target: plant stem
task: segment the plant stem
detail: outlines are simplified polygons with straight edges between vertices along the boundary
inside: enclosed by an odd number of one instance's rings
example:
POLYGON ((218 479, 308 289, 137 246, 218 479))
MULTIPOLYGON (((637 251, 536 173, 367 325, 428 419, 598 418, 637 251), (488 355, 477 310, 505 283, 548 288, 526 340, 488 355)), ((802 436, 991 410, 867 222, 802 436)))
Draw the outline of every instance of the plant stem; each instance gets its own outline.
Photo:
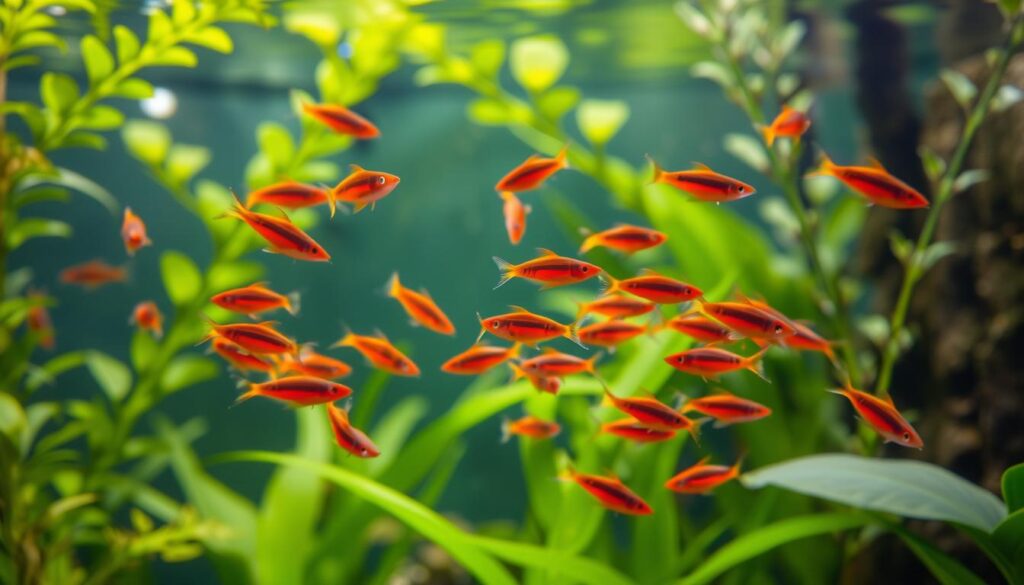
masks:
POLYGON ((890 331, 884 350, 875 391, 878 396, 887 396, 892 379, 893 368, 900 353, 899 340, 903 331, 914 287, 924 274, 922 263, 925 251, 931 243, 942 208, 954 194, 954 186, 974 137, 986 117, 992 99, 997 91, 1014 50, 1024 35, 1024 13, 1014 19, 1006 41, 1001 49, 987 82, 965 123, 962 135, 942 177, 924 225, 909 259, 904 277, 890 321, 890 331))

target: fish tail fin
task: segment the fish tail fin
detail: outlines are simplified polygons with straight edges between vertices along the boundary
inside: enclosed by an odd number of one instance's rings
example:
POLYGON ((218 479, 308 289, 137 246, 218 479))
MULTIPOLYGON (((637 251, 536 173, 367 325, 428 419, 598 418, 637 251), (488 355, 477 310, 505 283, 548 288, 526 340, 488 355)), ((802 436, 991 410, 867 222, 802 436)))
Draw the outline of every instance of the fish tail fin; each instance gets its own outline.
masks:
POLYGON ((232 190, 231 192, 233 200, 231 208, 225 211, 217 217, 217 219, 230 217, 245 221, 249 211, 240 201, 236 193, 232 190))
POLYGON ((566 169, 570 168, 568 157, 569 149, 569 145, 567 142, 560 150, 557 154, 555 158, 560 163, 561 168, 566 169))
POLYGON ((260 395, 260 391, 254 384, 250 384, 249 390, 240 395, 230 407, 234 407, 255 397, 260 395))
POLYGON ((517 364, 513 362, 509 362, 509 366, 512 371, 512 380, 513 382, 517 381, 526 377, 526 372, 517 364))
POLYGON ((645 153, 645 158, 649 161, 652 166, 653 170, 653 178, 647 183, 650 184, 657 183, 662 178, 665 173, 664 169, 660 167, 660 166, 651 155, 645 153))
POLYGON ((700 445, 700 435, 702 426, 711 420, 710 416, 693 420, 688 432, 696 445, 700 445))
POLYGON ((402 287, 400 280, 398 271, 394 271, 385 285, 384 290, 386 295, 392 298, 396 298, 402 287))
POLYGON ((607 408, 616 406, 616 398, 611 392, 609 388, 606 385, 604 388, 604 392, 599 406, 607 408))
POLYGON ((835 174, 835 164, 831 159, 826 152, 822 150, 821 153, 821 158, 818 167, 810 172, 807 176, 831 176, 835 174))
POLYGON ((475 343, 479 343, 482 338, 486 332, 486 329, 484 325, 482 316, 478 311, 476 314, 478 321, 480 324, 480 331, 477 338, 476 337, 475 343))
POLYGON ((589 358, 585 360, 586 367, 586 371, 593 375, 597 376, 596 368, 596 364, 599 359, 603 357, 603 352, 599 351, 589 358))
POLYGON ((567 326, 567 331, 563 336, 565 337, 583 349, 589 349, 582 342, 579 337, 578 330, 578 322, 573 322, 567 326))
POLYGON ((754 354, 745 359, 745 364, 747 369, 752 372, 766 382, 771 383, 771 381, 766 377, 762 358, 767 351, 772 348, 770 344, 761 348, 754 354))
POLYGON ((770 148, 773 144, 776 137, 776 133, 774 127, 770 125, 763 125, 758 128, 764 139, 766 145, 770 148))
POLYGON ((555 477, 556 481, 574 481, 576 476, 576 472, 575 468, 571 462, 567 462, 565 468, 561 471, 555 477))
POLYGON ((301 293, 298 291, 293 291, 284 296, 286 300, 285 305, 286 311, 293 316, 298 314, 301 308, 301 293))
POLYGON ((501 437, 500 442, 503 444, 508 443, 512 435, 510 425, 511 423, 507 417, 503 417, 501 423, 501 437))
POLYGON ((496 256, 491 257, 501 273, 501 278, 498 283, 494 288, 496 289, 502 286, 516 276, 515 271, 515 266, 501 258, 496 256))
MULTIPOLYGON (((596 235, 587 235, 583 241, 579 249, 579 253, 583 254, 589 251, 598 245, 598 240, 596 235)), ((584 228, 581 228, 581 233, 584 228)))
POLYGON ((519 357, 521 353, 523 344, 520 342, 515 342, 509 351, 509 359, 515 359, 519 357))
POLYGON ((353 346, 355 337, 353 332, 346 327, 344 332, 343 337, 333 344, 331 346, 332 348, 337 347, 346 347, 353 346))
POLYGON ((575 318, 576 322, 580 322, 587 314, 587 307, 585 302, 579 301, 575 301, 578 308, 575 318))
POLYGON ((603 295, 608 295, 620 291, 620 281, 611 276, 606 273, 604 273, 598 276, 602 284, 602 289, 601 291, 603 295))

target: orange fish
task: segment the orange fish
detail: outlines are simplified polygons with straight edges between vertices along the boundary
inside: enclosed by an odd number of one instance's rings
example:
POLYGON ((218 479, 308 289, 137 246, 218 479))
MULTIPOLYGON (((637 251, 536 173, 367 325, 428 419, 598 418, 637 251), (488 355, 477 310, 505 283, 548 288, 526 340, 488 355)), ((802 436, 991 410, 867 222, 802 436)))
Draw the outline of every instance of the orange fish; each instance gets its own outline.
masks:
POLYGON ((235 368, 241 371, 260 371, 273 375, 275 368, 274 364, 256 355, 249 353, 240 346, 225 338, 221 337, 215 337, 212 341, 210 348, 235 368))
POLYGON ((298 313, 300 305, 300 297, 298 292, 293 292, 287 295, 283 295, 267 288, 265 282, 260 282, 243 287, 224 291, 213 296, 210 301, 227 310, 252 316, 261 313, 282 308, 294 315, 298 313))
POLYGON ((384 172, 367 170, 355 164, 350 164, 351 173, 334 187, 330 195, 335 200, 353 205, 356 214, 368 206, 373 210, 377 201, 390 194, 398 185, 401 180, 398 176, 384 172))
POLYGON ((521 307, 512 305, 513 312, 486 318, 478 316, 481 326, 481 330, 478 340, 487 332, 508 341, 519 342, 535 347, 538 343, 561 337, 568 339, 581 346, 574 324, 564 325, 546 317, 532 313, 521 307))
POLYGON ((673 491, 686 494, 704 494, 734 478, 738 477, 741 461, 737 461, 733 466, 709 465, 710 456, 701 459, 698 463, 682 471, 667 481, 664 487, 673 491))
POLYGON ((418 292, 405 287, 400 282, 398 272, 394 272, 391 277, 386 287, 388 296, 397 300, 412 320, 414 325, 419 324, 435 332, 446 335, 455 335, 455 328, 449 319, 426 291, 418 292))
POLYGON ((606 276, 608 284, 604 294, 611 294, 619 291, 629 293, 655 303, 662 304, 676 304, 693 300, 703 296, 703 291, 695 286, 661 275, 651 269, 644 269, 642 276, 621 280, 606 276))
POLYGON ((542 283, 544 289, 582 282, 597 276, 601 273, 601 268, 593 264, 570 258, 560 256, 551 250, 540 248, 541 255, 534 259, 515 265, 495 256, 493 259, 502 275, 501 279, 495 288, 500 287, 512 279, 517 277, 542 283))
POLYGON ((538 188, 545 181, 561 169, 568 167, 567 156, 569 146, 565 146, 554 158, 546 158, 535 154, 531 156, 501 179, 496 186, 497 191, 521 192, 538 188))
POLYGON ((586 303, 577 303, 579 308, 577 320, 590 313, 596 313, 614 319, 619 319, 647 314, 654 310, 656 306, 654 303, 646 302, 619 294, 610 294, 586 303))
POLYGON ((744 357, 719 348, 703 347, 677 353, 664 358, 665 362, 680 371, 707 378, 715 379, 720 374, 746 368, 766 381, 762 365, 760 359, 769 348, 765 347, 756 353, 748 357, 744 357))
POLYGON ((365 433, 353 426, 350 422, 347 410, 338 407, 332 403, 328 403, 326 407, 328 416, 337 444, 343 449, 354 456, 362 458, 374 458, 380 455, 379 449, 365 433))
POLYGON ((500 198, 504 201, 503 212, 506 230, 511 244, 516 245, 521 241, 525 233, 527 225, 527 215, 531 213, 532 209, 530 205, 524 205, 513 192, 507 191, 500 192, 500 198))
POLYGON ((352 136, 359 139, 372 139, 380 136, 380 132, 375 125, 363 117, 343 106, 335 104, 317 104, 303 103, 302 108, 304 112, 337 133, 352 136))
POLYGON ((605 399, 603 403, 614 407, 645 425, 661 429, 676 430, 684 430, 690 433, 696 442, 699 438, 700 426, 704 423, 705 419, 696 420, 690 419, 677 410, 659 401, 653 395, 623 398, 617 397, 605 388, 605 399))
POLYGON ((792 139, 794 144, 799 144, 801 137, 811 127, 811 119, 804 113, 785 105, 770 125, 760 128, 767 146, 771 147, 777 137, 784 137, 792 139))
POLYGON ((502 443, 508 442, 512 435, 524 436, 529 438, 541 440, 553 438, 558 435, 561 429, 560 425, 555 422, 541 419, 531 415, 532 416, 526 416, 514 421, 503 419, 501 428, 502 432, 502 443))
POLYGON ((876 160, 872 159, 871 166, 838 166, 827 155, 823 153, 821 166, 813 174, 818 174, 832 176, 838 179, 854 191, 864 197, 872 204, 895 209, 910 209, 925 208, 929 206, 929 202, 920 192, 893 176, 876 160))
POLYGON ((90 290, 112 283, 125 281, 127 277, 127 272, 125 268, 112 266, 99 259, 66 268, 60 273, 59 277, 62 283, 78 285, 90 290))
POLYGON ((578 333, 581 343, 597 345, 608 348, 612 351, 619 345, 644 333, 648 330, 643 326, 620 320, 608 320, 590 324, 579 329, 578 333))
POLYGON ((771 314, 757 307, 745 302, 699 302, 699 308, 700 312, 718 321, 735 332, 752 339, 757 339, 775 342, 786 339, 794 334, 795 330, 789 320, 778 315, 771 314))
POLYGON ((267 382, 249 384, 249 390, 237 398, 236 404, 246 401, 254 397, 260 396, 285 402, 295 406, 311 406, 319 404, 330 403, 347 397, 352 394, 352 389, 345 385, 315 377, 303 376, 293 376, 271 380, 267 382))
POLYGON ((221 325, 208 319, 212 330, 205 339, 212 339, 219 336, 235 343, 251 354, 263 355, 268 354, 295 354, 298 349, 294 341, 278 332, 272 327, 276 322, 270 321, 255 324, 249 323, 244 323, 221 325))
POLYGON ((834 389, 828 391, 846 397, 863 420, 884 438, 886 442, 892 442, 907 447, 920 449, 924 447, 922 439, 910 424, 899 412, 892 401, 891 396, 883 399, 853 388, 848 382, 844 389, 834 389))
POLYGON ((605 434, 610 434, 636 442, 641 443, 648 443, 659 442, 671 439, 675 436, 676 430, 659 428, 646 425, 633 418, 627 418, 603 424, 600 431, 605 434))
POLYGON ((768 407, 756 402, 742 398, 723 390, 719 390, 716 394, 690 400, 683 407, 682 412, 696 411, 716 419, 718 427, 736 423, 751 422, 769 416, 772 410, 768 407))
POLYGON ((705 165, 696 162, 693 169, 682 171, 665 171, 652 159, 648 157, 654 168, 654 177, 653 182, 666 184, 688 193, 702 201, 719 203, 738 200, 753 195, 756 191, 752 186, 727 176, 715 172, 705 165))
POLYGON ((36 335, 39 345, 47 350, 52 350, 55 346, 55 329, 53 325, 52 320, 46 306, 48 300, 45 294, 37 292, 30 292, 27 296, 32 303, 28 310, 26 317, 26 325, 29 330, 36 335))
POLYGON ((237 218, 245 222, 271 245, 266 251, 287 256, 295 259, 322 262, 330 261, 330 255, 314 240, 286 217, 282 218, 272 216, 251 211, 242 205, 236 196, 233 209, 225 212, 224 216, 237 218))
POLYGON ((134 309, 130 322, 134 324, 141 329, 152 332, 155 337, 162 337, 163 331, 163 316, 156 304, 152 301, 144 301, 137 304, 134 309))
POLYGON ((670 319, 664 326, 709 345, 739 340, 742 336, 716 321, 700 315, 680 314, 670 319))
POLYGON ((289 180, 286 180, 263 187, 249 193, 247 198, 246 205, 249 209, 258 204, 268 204, 283 208, 296 209, 325 204, 329 204, 331 216, 335 216, 335 202, 331 196, 331 191, 326 189, 289 180))
POLYGON ((441 370, 451 374, 468 375, 476 375, 481 374, 502 363, 519 355, 521 344, 517 343, 509 348, 475 344, 467 350, 453 357, 442 365, 441 370))
POLYGON ((574 481, 593 496, 606 508, 619 513, 630 515, 649 515, 653 513, 653 509, 639 496, 622 483, 618 477, 612 476, 600 476, 580 473, 570 467, 561 478, 574 481))
POLYGON ((420 369, 413 361, 391 343, 384 334, 379 332, 374 336, 357 335, 349 331, 337 342, 331 347, 352 347, 358 351, 375 367, 398 376, 414 377, 420 375, 420 369))
POLYGON ((521 362, 520 366, 523 371, 540 376, 556 376, 560 377, 587 372, 596 376, 595 364, 602 354, 596 354, 589 358, 585 359, 558 351, 553 348, 546 348, 541 355, 521 362))
POLYGON ((537 391, 554 395, 558 393, 562 384, 561 378, 554 376, 547 376, 525 371, 516 363, 510 362, 509 365, 513 372, 513 382, 525 377, 537 391))
POLYGON ((142 219, 131 211, 130 207, 126 207, 124 211, 121 235, 125 245, 126 251, 129 256, 133 256, 137 250, 143 247, 153 245, 147 234, 147 230, 145 224, 142 219))
MULTIPOLYGON (((835 343, 820 336, 808 326, 798 321, 793 321, 786 316, 763 301, 755 300, 740 295, 741 301, 758 308, 786 322, 793 327, 795 333, 784 340, 784 346, 795 349, 819 352, 825 355, 834 365, 838 362, 833 347, 835 343)), ((755 339, 755 343, 759 342, 755 339)))
POLYGON ((307 346, 302 348, 297 357, 289 354, 284 355, 279 365, 281 371, 330 380, 346 377, 352 373, 352 367, 343 361, 315 352, 307 346))
POLYGON ((580 249, 581 254, 600 246, 614 249, 629 254, 658 246, 667 240, 667 234, 648 228, 624 224, 620 224, 612 228, 592 234, 585 238, 580 249))

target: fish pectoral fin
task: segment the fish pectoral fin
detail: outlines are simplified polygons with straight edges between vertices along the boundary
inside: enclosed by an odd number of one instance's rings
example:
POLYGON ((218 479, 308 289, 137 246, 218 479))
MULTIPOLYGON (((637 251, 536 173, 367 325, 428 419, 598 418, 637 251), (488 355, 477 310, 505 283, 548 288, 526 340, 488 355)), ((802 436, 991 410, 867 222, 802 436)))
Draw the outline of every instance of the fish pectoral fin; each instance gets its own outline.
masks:
POLYGON ((355 204, 354 205, 353 214, 357 214, 362 211, 362 210, 368 206, 368 204, 364 203, 357 203, 355 204))

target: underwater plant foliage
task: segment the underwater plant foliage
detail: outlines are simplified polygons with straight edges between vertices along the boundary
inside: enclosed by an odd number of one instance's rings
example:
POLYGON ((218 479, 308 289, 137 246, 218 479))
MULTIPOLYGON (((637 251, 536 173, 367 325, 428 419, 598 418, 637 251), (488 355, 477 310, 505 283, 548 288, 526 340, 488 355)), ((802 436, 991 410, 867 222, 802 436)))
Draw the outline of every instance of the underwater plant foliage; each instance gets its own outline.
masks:
MULTIPOLYGON (((0 485, 0 578, 6 583, 158 582, 163 575, 201 575, 227 583, 386 583, 423 571, 479 583, 680 584, 837 581, 874 540, 894 535, 941 584, 985 582, 909 520, 941 521, 973 541, 1008 583, 1024 583, 1024 465, 1005 470, 1001 498, 940 467, 882 446, 872 414, 906 424, 890 379, 895 362, 913 345, 907 309, 921 276, 950 252, 950 242, 932 241, 945 202, 985 178, 985 171, 963 168, 967 151, 983 119, 1010 105, 1001 77, 1024 34, 1020 2, 1001 0, 1008 41, 992 52, 992 76, 982 88, 952 70, 940 76, 963 109, 966 123, 950 161, 924 150, 920 155, 933 184, 924 227, 915 243, 894 235, 891 249, 904 265, 903 286, 890 316, 864 314, 868 285, 851 280, 846 263, 867 215, 864 203, 835 180, 806 176, 814 137, 787 133, 775 115, 786 105, 813 118, 814 91, 802 84, 797 64, 806 31, 801 21, 785 21, 785 4, 735 0, 663 3, 693 76, 715 84, 743 122, 720 143, 756 182, 759 219, 741 215, 729 203, 696 202, 677 188, 684 180, 737 182, 717 173, 668 181, 637 152, 616 154, 615 138, 628 128, 632 110, 626 100, 590 97, 566 81, 575 56, 557 35, 529 33, 483 39, 435 16, 436 6, 401 0, 267 3, 260 0, 176 1, 146 9, 143 27, 122 24, 120 7, 98 0, 5 0, 0 9, 0 87, 31 69, 39 78, 31 100, 0 95, 0 485), (223 327, 250 322, 214 296, 268 279, 269 251, 296 259, 288 273, 300 274, 329 251, 337 264, 359 261, 358 225, 398 211, 417 187, 396 182, 372 201, 340 182, 348 176, 385 186, 387 172, 343 167, 372 138, 376 148, 411 150, 359 115, 394 73, 411 72, 417 92, 454 91, 473 124, 508 137, 587 184, 583 198, 554 182, 520 193, 527 223, 545 216, 572 246, 583 245, 609 216, 586 198, 606 198, 616 218, 642 224, 668 237, 654 249, 623 255, 606 244, 576 255, 601 268, 607 287, 621 286, 643 270, 701 286, 700 313, 722 302, 766 302, 789 325, 809 322, 829 340, 813 352, 753 337, 723 343, 745 358, 766 347, 763 372, 689 375, 666 364, 666 357, 704 349, 702 343, 671 330, 671 303, 627 322, 642 325, 644 333, 606 351, 589 372, 565 377, 551 394, 500 366, 470 379, 445 377, 460 394, 402 384, 406 363, 437 369, 418 342, 366 334, 370 348, 289 295, 266 301, 290 312, 251 320, 261 342, 286 344, 268 319, 312 323, 341 338, 338 351, 323 343, 264 353, 223 327), (127 103, 151 99, 160 89, 145 79, 151 68, 187 68, 277 28, 298 37, 317 59, 304 89, 290 89, 288 114, 259 124, 254 136, 233 138, 249 159, 180 141, 158 120, 126 119, 127 103), (120 219, 130 263, 61 273, 63 282, 90 287, 159 274, 155 316, 136 307, 122 346, 63 350, 49 312, 66 292, 37 287, 52 265, 14 267, 17 251, 48 238, 69 239, 87 251, 99 236, 60 211, 81 194, 120 219), (558 440, 512 434, 521 483, 500 486, 509 493, 459 490, 481 500, 508 498, 525 503, 522 517, 500 522, 446 516, 445 495, 473 474, 466 462, 497 422, 520 414, 560 423, 558 440), (229 414, 244 421, 250 395, 292 401, 272 419, 294 421, 295 441, 280 451, 247 448, 211 454, 198 443, 210 430, 203 411, 176 421, 162 407, 231 385, 230 366, 234 379, 249 390, 229 414), (713 425, 682 407, 696 429, 659 442, 634 442, 606 432, 622 415, 608 399, 657 399, 664 405, 713 396, 720 386, 771 410, 758 421, 713 425), (64 168, 65 149, 108 151, 123 147, 149 179, 160 209, 186 222, 194 248, 176 251, 148 241, 95 168, 64 168), (356 360, 350 346, 370 360, 350 387, 304 374, 310 352, 356 360), (665 481, 708 457, 735 473, 701 495, 678 494, 665 481), (237 203, 285 182, 302 183, 311 205, 237 203), (584 473, 604 479, 608 497, 637 498, 654 513, 632 516, 593 496, 584 473), (219 340, 254 368, 267 367, 282 390, 249 386, 264 379, 216 349, 219 340), (338 224, 353 232, 344 246, 319 246, 338 224), (336 395, 295 398, 310 387, 317 393, 351 390, 351 398, 328 410, 336 395), (842 387, 865 422, 852 428, 848 401, 825 391, 842 387), (50 65, 62 53, 74 59, 75 76, 50 65), (233 160, 234 179, 211 172, 221 160, 233 160), (258 491, 238 479, 256 468, 258 491), (869 398, 856 403, 851 389, 860 387, 869 398), (769 126, 781 138, 765 141, 769 126)), ((593 320, 579 320, 578 305, 599 299, 594 282, 541 292, 529 308, 567 326, 564 336, 574 341, 593 320)), ((375 317, 368 301, 338 296, 338 311, 360 326, 375 317)), ((445 298, 425 310, 422 292, 408 316, 434 332, 445 298)), ((461 312, 483 310, 527 287, 521 269, 499 294, 461 312)), ((407 249, 388 271, 421 261, 407 249)), ((458 340, 470 345, 467 321, 457 316, 458 340)), ((572 11, 576 2, 520 9, 572 11)), ((524 346, 519 363, 543 354, 524 346)), ((481 218, 502 234, 501 217, 481 218)))

